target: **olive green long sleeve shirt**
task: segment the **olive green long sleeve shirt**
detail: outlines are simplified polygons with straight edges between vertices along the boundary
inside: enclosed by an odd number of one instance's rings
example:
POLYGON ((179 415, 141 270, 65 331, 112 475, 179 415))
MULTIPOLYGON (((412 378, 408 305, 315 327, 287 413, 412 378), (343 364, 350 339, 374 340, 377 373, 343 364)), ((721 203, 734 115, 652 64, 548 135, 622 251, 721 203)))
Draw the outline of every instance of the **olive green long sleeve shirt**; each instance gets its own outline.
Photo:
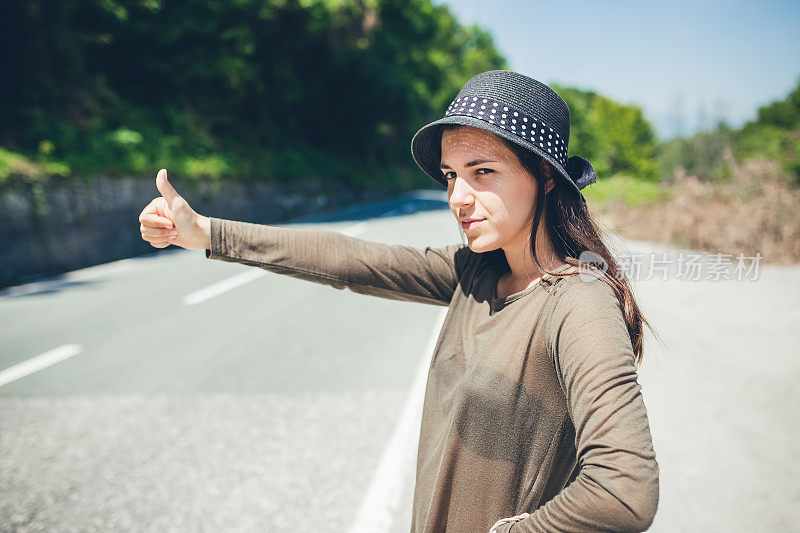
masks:
POLYGON ((206 251, 207 258, 240 263, 366 295, 449 307, 430 364, 422 414, 412 518, 412 533, 487 533, 500 518, 521 517, 497 527, 498 533, 620 531, 645 531, 656 514, 659 495, 659 470, 630 340, 619 303, 609 285, 601 279, 584 280, 570 267, 514 294, 497 298, 496 281, 508 268, 501 250, 477 254, 463 244, 422 248, 373 242, 322 229, 274 226, 211 218, 211 249, 206 251))

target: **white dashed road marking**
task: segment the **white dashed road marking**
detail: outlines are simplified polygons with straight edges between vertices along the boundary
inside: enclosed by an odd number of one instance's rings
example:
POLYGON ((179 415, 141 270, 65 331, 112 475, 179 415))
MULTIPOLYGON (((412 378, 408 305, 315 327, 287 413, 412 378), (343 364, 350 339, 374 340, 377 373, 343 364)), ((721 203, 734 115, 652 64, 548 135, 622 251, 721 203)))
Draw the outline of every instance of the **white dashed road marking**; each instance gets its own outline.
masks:
MULTIPOLYGON (((193 305, 201 303, 219 295, 234 289, 261 277, 267 273, 266 270, 256 267, 251 267, 249 270, 189 294, 183 298, 184 305, 193 305)), ((367 222, 360 222, 341 232, 346 235, 353 236, 363 233, 367 227, 367 222)))
POLYGON ((194 292, 184 297, 183 302, 186 305, 192 305, 200 303, 257 279, 265 275, 267 271, 256 267, 252 267, 244 272, 227 279, 223 280, 205 288, 194 292))
POLYGON ((82 351, 82 346, 75 344, 66 344, 23 362, 8 368, 0 372, 0 386, 4 385, 62 361, 79 353, 82 351))

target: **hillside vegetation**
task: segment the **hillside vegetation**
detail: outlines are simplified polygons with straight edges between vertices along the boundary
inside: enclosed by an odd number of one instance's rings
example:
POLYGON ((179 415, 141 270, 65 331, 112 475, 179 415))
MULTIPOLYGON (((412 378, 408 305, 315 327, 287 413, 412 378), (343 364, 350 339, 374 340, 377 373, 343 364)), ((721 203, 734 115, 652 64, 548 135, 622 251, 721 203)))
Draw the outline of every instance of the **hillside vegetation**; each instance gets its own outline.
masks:
MULTIPOLYGON (((8 0, 1 35, 15 52, 5 70, 14 83, 3 87, 7 94, 0 102, 0 183, 17 178, 43 179, 49 176, 84 177, 93 174, 151 176, 161 166, 184 178, 290 180, 315 175, 343 179, 360 186, 432 186, 432 182, 414 166, 409 149, 411 136, 425 123, 440 116, 466 80, 481 71, 510 67, 498 52, 490 35, 477 26, 462 26, 445 6, 434 6, 430 0, 366 0, 359 2, 324 0, 160 2, 156 0, 67 0, 53 4, 37 0, 8 0)), ((601 177, 626 172, 650 181, 660 176, 654 159, 657 139, 638 107, 621 105, 594 93, 553 85, 572 108, 573 122, 570 151, 591 158, 601 177)))
MULTIPOLYGON (((434 183, 413 164, 409 144, 417 128, 440 116, 467 79, 489 69, 513 69, 495 47, 492 36, 478 26, 462 26, 446 6, 435 6, 431 0, 236 0, 198 0, 174 2, 155 0, 6 0, 0 14, 0 39, 8 53, 3 70, 7 80, 0 103, 0 189, 21 184, 30 190, 29 202, 41 202, 43 183, 50 179, 87 180, 96 175, 150 178, 163 166, 182 179, 287 182, 309 178, 333 179, 364 189, 432 187, 434 183)), ((760 108, 755 119, 737 130, 721 121, 714 130, 661 142, 638 106, 622 104, 593 91, 550 84, 567 102, 571 111, 570 155, 580 155, 592 161, 599 180, 584 192, 598 210, 615 209, 621 217, 645 218, 694 188, 684 180, 693 179, 717 196, 748 205, 775 184, 790 203, 770 228, 756 234, 782 235, 771 247, 797 259, 795 191, 800 187, 800 79, 788 97, 760 108)), ((697 232, 721 235, 705 217, 694 219, 697 232)), ((676 228, 676 242, 706 242, 676 228)), ((527 73, 547 83, 546 73, 527 73)), ((781 209, 766 201, 763 212, 781 209)), ((733 215, 720 207, 724 220, 733 215)))

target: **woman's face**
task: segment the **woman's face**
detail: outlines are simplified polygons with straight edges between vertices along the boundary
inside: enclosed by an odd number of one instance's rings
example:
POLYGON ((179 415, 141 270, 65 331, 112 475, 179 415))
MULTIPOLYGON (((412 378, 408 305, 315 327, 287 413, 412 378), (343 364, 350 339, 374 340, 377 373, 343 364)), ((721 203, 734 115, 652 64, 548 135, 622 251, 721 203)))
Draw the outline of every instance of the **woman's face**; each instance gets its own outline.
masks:
POLYGON ((465 232, 470 249, 476 252, 484 252, 502 248, 506 250, 527 246, 536 205, 537 185, 534 177, 525 170, 517 157, 500 138, 484 130, 467 126, 463 126, 456 129, 443 131, 441 142, 441 169, 446 180, 449 205, 465 232), (466 225, 460 222, 466 219, 478 219, 481 221, 466 225))

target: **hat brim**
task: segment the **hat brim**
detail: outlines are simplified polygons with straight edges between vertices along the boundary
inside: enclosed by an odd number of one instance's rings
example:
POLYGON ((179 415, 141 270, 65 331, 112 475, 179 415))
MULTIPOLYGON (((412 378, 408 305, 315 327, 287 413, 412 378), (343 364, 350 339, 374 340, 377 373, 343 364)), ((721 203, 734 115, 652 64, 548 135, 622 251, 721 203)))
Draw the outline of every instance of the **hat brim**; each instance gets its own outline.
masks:
POLYGON ((445 124, 455 124, 475 127, 502 137, 523 147, 539 155, 546 160, 569 185, 573 189, 582 196, 580 189, 572 180, 564 167, 552 156, 538 146, 519 137, 508 131, 490 123, 471 116, 459 115, 450 115, 437 120, 424 126, 416 132, 411 142, 412 157, 420 168, 433 179, 446 187, 448 181, 444 178, 440 167, 441 163, 441 126, 445 124))

